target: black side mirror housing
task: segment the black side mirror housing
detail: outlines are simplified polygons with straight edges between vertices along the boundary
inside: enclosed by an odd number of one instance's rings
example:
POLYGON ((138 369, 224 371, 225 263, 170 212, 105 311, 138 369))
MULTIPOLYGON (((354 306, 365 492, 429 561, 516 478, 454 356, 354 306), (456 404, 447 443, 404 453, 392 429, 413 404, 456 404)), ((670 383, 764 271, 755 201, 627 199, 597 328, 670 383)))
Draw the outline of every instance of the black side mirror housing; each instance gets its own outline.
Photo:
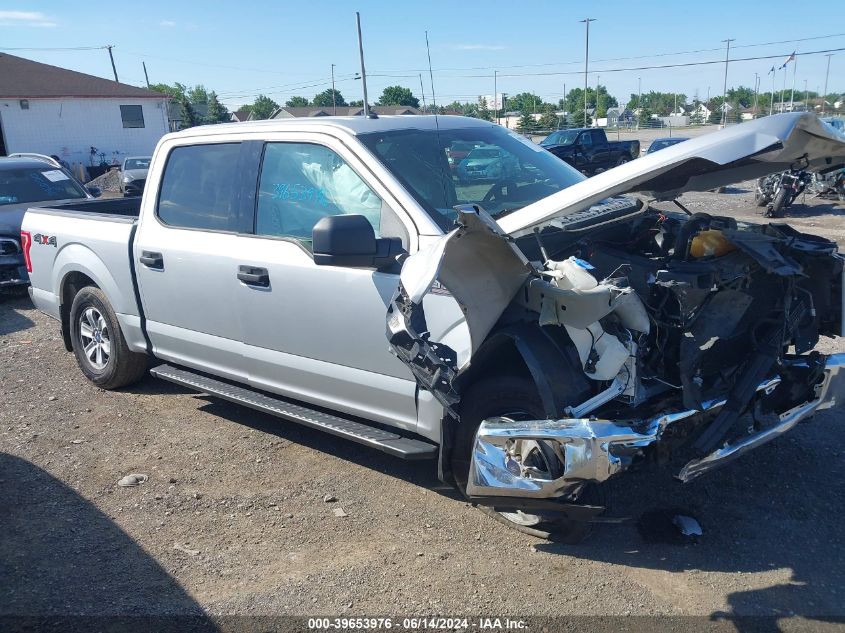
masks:
POLYGON ((405 253, 399 238, 376 238, 374 230, 369 221, 362 215, 349 214, 324 217, 317 222, 312 231, 312 246, 314 261, 318 265, 381 269, 391 267, 397 263, 397 257, 405 253))
POLYGON ((91 195, 96 198, 98 198, 102 195, 102 191, 99 187, 93 186, 86 186, 86 191, 91 195))

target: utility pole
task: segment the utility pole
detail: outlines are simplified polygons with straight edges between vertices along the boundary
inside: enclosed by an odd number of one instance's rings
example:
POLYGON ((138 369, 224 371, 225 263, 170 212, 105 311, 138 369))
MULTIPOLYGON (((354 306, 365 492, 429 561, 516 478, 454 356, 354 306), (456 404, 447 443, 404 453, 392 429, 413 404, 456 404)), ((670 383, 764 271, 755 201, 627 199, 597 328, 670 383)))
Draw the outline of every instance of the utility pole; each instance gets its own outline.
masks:
POLYGON ((497 72, 498 71, 494 70, 494 85, 493 102, 493 106, 496 110, 496 123, 499 124, 499 111, 497 105, 497 72))
POLYGON ((114 45, 108 45, 106 46, 110 58, 111 64, 113 71, 115 82, 119 81, 114 60, 112 50, 114 45))
POLYGON ((808 104, 809 100, 807 88, 807 79, 805 79, 804 82, 804 95, 803 99, 804 103, 804 112, 808 111, 808 104))
POLYGON ((771 73, 772 75, 772 88, 770 106, 770 110, 769 115, 771 116, 773 113, 774 98, 775 86, 776 72, 773 65, 771 73))
POLYGON ((146 67, 144 61, 142 61, 142 64, 144 72, 145 77, 146 85, 148 89, 150 88, 150 84, 146 67))
POLYGON ((637 130, 640 126, 642 107, 643 108, 641 96, 642 95, 641 84, 641 77, 638 77, 638 97, 637 106, 640 113, 637 117, 637 130))
POLYGON ((825 112, 826 102, 826 98, 828 87, 828 81, 830 65, 831 58, 832 54, 827 54, 827 66, 824 86, 824 90, 822 96, 822 116, 825 112))
POLYGON ((423 83, 422 76, 421 72, 420 74, 419 72, 419 76, 421 88, 421 93, 423 104, 423 112, 425 113, 427 110, 426 102, 423 83))
POLYGON ((759 76, 757 72, 755 72, 755 76, 754 103, 753 115, 751 115, 756 117, 757 111, 758 98, 758 94, 759 76))
POLYGON ((589 23, 596 20, 591 18, 587 18, 579 22, 585 23, 586 27, 585 56, 584 87, 584 127, 587 127, 587 122, 588 118, 587 111, 587 100, 588 78, 589 41, 589 23))
POLYGON ((722 121, 722 127, 726 126, 727 122, 727 101, 726 97, 729 57, 730 43, 736 39, 729 38, 722 41, 726 43, 726 53, 725 68, 723 90, 723 99, 722 108, 723 112, 722 121))
POLYGON ((369 117, 369 110, 367 90, 365 65, 361 30, 360 13, 356 12, 357 31, 358 35, 359 50, 363 91, 363 113, 365 117, 369 117))
POLYGON ((598 118, 599 108, 600 108, 599 97, 600 75, 597 75, 596 90, 596 99, 595 110, 594 114, 596 119, 598 118))
POLYGON ((335 80, 334 69, 336 65, 333 62, 331 65, 332 91, 333 111, 333 115, 336 116, 337 114, 336 93, 335 88, 335 80))

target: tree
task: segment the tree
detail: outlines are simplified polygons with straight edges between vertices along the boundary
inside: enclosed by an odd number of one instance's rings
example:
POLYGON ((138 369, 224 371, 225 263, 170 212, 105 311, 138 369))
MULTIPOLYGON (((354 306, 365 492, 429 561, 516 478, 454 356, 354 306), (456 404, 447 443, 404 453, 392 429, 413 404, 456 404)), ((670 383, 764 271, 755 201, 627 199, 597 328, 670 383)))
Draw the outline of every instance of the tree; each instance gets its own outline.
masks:
POLYGON ((198 84, 188 89, 184 92, 195 108, 200 104, 207 104, 210 96, 206 88, 202 84, 198 84))
POLYGON ((638 126, 640 128, 653 126, 653 112, 648 106, 644 105, 638 109, 639 111, 637 116, 638 126))
POLYGON ((536 122, 529 110, 523 110, 517 122, 516 127, 517 131, 524 134, 536 129, 536 122))
POLYGON ((306 107, 310 105, 310 104, 307 98, 299 96, 294 96, 287 100, 285 105, 288 107, 306 107))
POLYGON ((363 100, 352 100, 354 101, 350 101, 348 105, 351 107, 359 107, 357 108, 363 107, 363 100))
POLYGON ((228 118, 228 112, 224 106, 219 101, 216 93, 213 91, 208 94, 208 103, 206 119, 207 123, 215 124, 225 122, 228 118))
POLYGON ((544 107, 544 111, 538 123, 539 130, 553 130, 558 128, 559 124, 559 120, 554 111, 554 107, 550 104, 546 104, 544 107))
MULTIPOLYGON (((333 106, 333 89, 328 89, 314 96, 312 103, 314 106, 321 107, 329 107, 333 106)), ((334 90, 335 101, 337 106, 346 106, 348 105, 341 94, 338 90, 334 90)))
POLYGON ((386 106, 392 105, 407 106, 419 108, 419 100, 413 94, 410 89, 402 87, 398 86, 389 86, 384 89, 382 95, 379 100, 377 105, 386 106))
POLYGON ((588 127, 592 125, 592 117, 587 114, 585 124, 585 112, 582 104, 580 107, 570 113, 568 119, 569 124, 574 127, 588 127))
POLYGON ((515 112, 517 111, 521 113, 528 112, 541 112, 544 104, 542 97, 529 92, 523 92, 508 96, 506 105, 508 111, 515 112))
POLYGON ((190 101, 186 96, 183 96, 180 101, 181 128, 183 129, 195 126, 198 124, 198 118, 190 101))
POLYGON ((721 97, 714 97, 707 106, 711 113, 708 120, 709 123, 719 124, 722 122, 722 118, 725 105, 725 100, 721 97))
POLYGON ((492 115, 488 107, 488 104, 486 98, 482 96, 479 96, 478 101, 478 106, 476 111, 475 116, 480 119, 490 121, 493 119, 492 115))
POLYGON ((158 92, 169 95, 175 100, 181 100, 185 95, 186 86, 178 83, 172 85, 161 83, 156 84, 150 84, 149 89, 158 92))
POLYGON ((251 110, 254 119, 258 120, 269 119, 275 111, 279 107, 277 103, 265 95, 260 94, 252 105, 251 110))

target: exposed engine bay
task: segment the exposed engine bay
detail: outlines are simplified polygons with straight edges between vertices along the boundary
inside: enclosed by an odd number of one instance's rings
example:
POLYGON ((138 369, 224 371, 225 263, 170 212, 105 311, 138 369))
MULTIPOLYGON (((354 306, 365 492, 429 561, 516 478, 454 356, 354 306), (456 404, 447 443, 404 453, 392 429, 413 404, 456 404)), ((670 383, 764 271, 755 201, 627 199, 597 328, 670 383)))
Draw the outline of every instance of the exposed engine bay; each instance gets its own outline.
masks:
POLYGON ((815 410, 836 405, 842 398, 845 359, 809 353, 821 337, 842 335, 843 261, 833 241, 800 233, 785 224, 748 225, 731 218, 686 211, 660 213, 638 199, 608 200, 611 220, 581 230, 575 217, 569 226, 552 225, 517 238, 502 234, 493 220, 479 207, 461 207, 458 227, 428 251, 408 260, 388 316, 388 338, 395 353, 408 365, 422 388, 430 390, 452 416, 459 418, 461 379, 497 332, 523 323, 540 329, 559 348, 571 352, 562 356, 570 400, 547 420, 517 422, 506 418, 485 420, 478 431, 467 492, 476 496, 575 497, 585 481, 602 481, 642 459, 667 455, 677 446, 691 447, 694 457, 677 476, 685 482, 780 434, 815 410), (421 299, 436 282, 448 289, 465 312, 471 349, 458 349, 451 340, 431 341, 421 299), (547 443, 560 460, 559 476, 545 482, 526 473, 518 446, 526 441, 547 443), (737 420, 749 411, 754 414, 754 428, 737 430, 737 420))

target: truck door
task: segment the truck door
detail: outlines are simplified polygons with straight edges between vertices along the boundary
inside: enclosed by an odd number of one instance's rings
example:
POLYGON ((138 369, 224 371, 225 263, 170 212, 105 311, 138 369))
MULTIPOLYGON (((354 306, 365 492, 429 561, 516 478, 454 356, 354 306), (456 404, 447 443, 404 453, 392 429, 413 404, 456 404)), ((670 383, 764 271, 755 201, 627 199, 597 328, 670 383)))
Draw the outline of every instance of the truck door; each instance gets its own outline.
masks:
POLYGON ((595 168, 609 169, 612 166, 610 148, 603 130, 592 130, 590 134, 592 138, 593 163, 595 168))
POLYGON ((315 265, 311 250, 311 230, 318 220, 328 215, 359 214, 369 219, 378 236, 401 237, 406 248, 417 245, 411 222, 400 214, 388 191, 377 182, 355 155, 339 141, 322 135, 298 136, 294 140, 265 143, 259 178, 253 237, 240 237, 249 246, 241 248, 237 267, 257 275, 254 282, 240 281, 236 302, 240 310, 251 385, 342 411, 412 429, 416 426, 415 383, 408 369, 389 352, 384 328, 387 306, 398 285, 398 274, 362 269, 315 265))
POLYGON ((160 358, 238 380, 246 380, 246 370, 241 352, 241 331, 237 303, 240 287, 232 254, 238 243, 237 234, 243 227, 242 205, 248 206, 243 197, 243 170, 238 167, 249 144, 235 143, 203 143, 194 145, 164 146, 159 152, 168 152, 163 170, 154 164, 156 171, 149 179, 133 254, 148 334, 156 354, 160 358))

